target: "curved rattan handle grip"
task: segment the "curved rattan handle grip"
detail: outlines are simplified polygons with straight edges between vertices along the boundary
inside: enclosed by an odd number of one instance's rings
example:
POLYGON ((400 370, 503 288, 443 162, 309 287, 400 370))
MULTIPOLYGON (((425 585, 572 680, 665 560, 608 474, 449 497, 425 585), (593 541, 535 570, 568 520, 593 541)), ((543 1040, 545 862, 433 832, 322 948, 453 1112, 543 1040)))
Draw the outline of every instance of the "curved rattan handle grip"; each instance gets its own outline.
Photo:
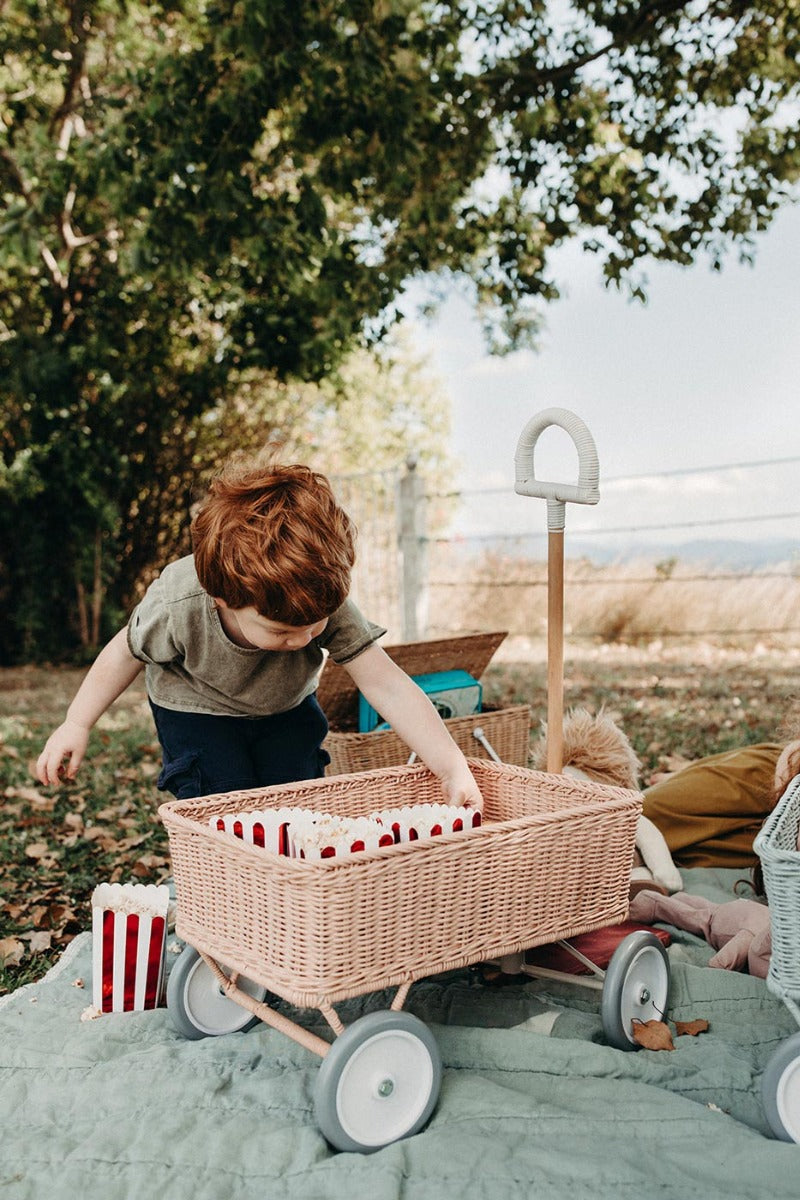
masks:
POLYGON ((551 527, 563 527, 563 519, 553 526, 551 516, 557 517, 565 502, 596 504, 599 500, 599 461, 593 437, 582 420, 570 411, 562 408, 549 408, 541 411, 528 421, 519 438, 515 455, 515 490, 518 494, 543 498, 548 501, 548 520, 551 527), (579 472, 577 484, 542 481, 536 478, 534 464, 534 451, 539 438, 544 430, 553 425, 563 428, 572 439, 578 452, 579 472))

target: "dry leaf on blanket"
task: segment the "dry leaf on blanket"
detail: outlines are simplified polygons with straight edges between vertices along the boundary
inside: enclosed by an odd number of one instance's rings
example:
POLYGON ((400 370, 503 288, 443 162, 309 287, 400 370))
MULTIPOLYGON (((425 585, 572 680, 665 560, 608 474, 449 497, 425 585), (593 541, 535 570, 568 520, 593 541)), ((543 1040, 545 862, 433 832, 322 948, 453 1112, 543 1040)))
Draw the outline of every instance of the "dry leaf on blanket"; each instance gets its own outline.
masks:
POLYGON ((665 1022, 653 1019, 646 1022, 634 1021, 632 1025, 632 1035, 635 1042, 645 1048, 653 1050, 674 1050, 674 1043, 668 1026, 665 1022))
POLYGON ((705 1019, 700 1018, 687 1022, 675 1022, 676 1036, 687 1035, 696 1036, 703 1032, 709 1031, 709 1022, 705 1019))

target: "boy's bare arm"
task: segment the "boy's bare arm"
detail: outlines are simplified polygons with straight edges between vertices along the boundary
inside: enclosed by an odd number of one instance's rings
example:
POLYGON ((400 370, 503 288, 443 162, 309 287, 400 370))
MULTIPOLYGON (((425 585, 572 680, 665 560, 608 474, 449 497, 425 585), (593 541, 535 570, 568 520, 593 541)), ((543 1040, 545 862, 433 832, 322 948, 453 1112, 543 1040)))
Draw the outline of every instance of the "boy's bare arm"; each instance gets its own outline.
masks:
POLYGON ((345 666, 353 681, 372 706, 439 779, 447 802, 452 804, 482 806, 482 797, 465 758, 428 697, 413 681, 380 647, 373 645, 345 666))
POLYGON ((127 628, 122 628, 100 653, 85 677, 68 709, 64 722, 52 733, 36 763, 36 776, 42 784, 56 784, 62 772, 63 759, 69 758, 66 773, 67 778, 74 779, 85 754, 90 731, 97 720, 137 677, 144 664, 131 655, 127 641, 127 628))

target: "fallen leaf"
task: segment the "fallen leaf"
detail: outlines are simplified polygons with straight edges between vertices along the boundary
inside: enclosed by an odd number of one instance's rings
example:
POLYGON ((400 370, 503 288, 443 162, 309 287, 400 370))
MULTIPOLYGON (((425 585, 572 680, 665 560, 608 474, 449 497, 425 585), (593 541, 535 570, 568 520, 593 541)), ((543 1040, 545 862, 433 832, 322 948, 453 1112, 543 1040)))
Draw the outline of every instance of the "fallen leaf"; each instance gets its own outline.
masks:
POLYGON ((50 949, 52 941, 52 932, 48 930, 44 930, 22 935, 21 936, 28 942, 31 954, 39 953, 50 949))
POLYGON ((705 1019, 700 1018, 687 1022, 675 1022, 677 1036, 685 1035, 696 1036, 701 1033, 709 1030, 709 1022, 705 1019))
POLYGON ((42 811, 52 811, 57 802, 57 796, 42 792, 32 787, 23 786, 7 787, 5 793, 7 797, 20 799, 25 801, 42 811))
POLYGON ((167 865, 168 860, 164 857, 153 854, 147 854, 140 857, 133 865, 131 869, 131 873, 138 877, 146 876, 156 869, 167 865))
POLYGON ((48 918, 49 906, 42 905, 33 907, 30 913, 29 919, 34 928, 41 928, 48 923, 48 918))
POLYGON ((25 944, 17 938, 11 937, 0 939, 0 964, 4 967, 17 966, 20 964, 25 953, 25 944))
POLYGON ((123 839, 118 842, 119 849, 122 851, 133 849, 148 841, 150 836, 149 834, 142 834, 138 835, 132 835, 123 839))
POLYGON ((27 857, 34 859, 40 859, 50 854, 50 848, 48 844, 44 842, 31 842, 25 848, 25 853, 27 857))
POLYGON ((100 825, 93 825, 84 829, 83 836, 85 840, 92 841, 114 841, 114 834, 107 827, 100 825))
POLYGON ((668 1026, 665 1022, 653 1019, 646 1022, 634 1021, 632 1025, 632 1035, 635 1042, 645 1048, 653 1050, 674 1050, 674 1043, 668 1026))
POLYGON ((94 815, 95 820, 99 822, 115 822, 119 815, 119 807, 109 806, 97 811, 94 815))

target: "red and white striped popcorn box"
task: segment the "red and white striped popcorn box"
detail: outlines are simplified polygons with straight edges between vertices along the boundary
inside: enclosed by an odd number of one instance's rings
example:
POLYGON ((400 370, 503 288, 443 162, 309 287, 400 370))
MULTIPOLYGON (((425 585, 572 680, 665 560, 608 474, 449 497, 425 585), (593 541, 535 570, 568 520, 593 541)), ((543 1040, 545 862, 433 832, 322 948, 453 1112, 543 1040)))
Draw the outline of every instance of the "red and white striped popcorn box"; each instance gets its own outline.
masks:
POLYGON ((165 976, 165 957, 169 888, 165 885, 102 883, 95 888, 92 896, 93 928, 93 1006, 101 1013, 147 1010, 158 1007, 162 998, 165 976))
POLYGON ((346 858, 358 853, 375 850, 395 844, 392 832, 368 817, 346 818, 324 814, 306 813, 290 822, 289 835, 291 853, 296 857, 311 860, 333 858, 346 858))
POLYGON ((479 827, 482 819, 480 810, 465 806, 438 804, 421 804, 393 809, 373 812, 370 817, 391 830, 396 843, 412 841, 422 838, 463 831, 479 827))
MULTIPOLYGON (((254 811, 222 814, 209 819, 209 824, 212 828, 229 833, 247 842, 267 849, 274 853, 285 856, 291 854, 288 831, 290 822, 294 819, 308 815, 307 810, 288 807, 274 810, 258 810, 254 811)), ((311 813, 316 818, 325 814, 311 813)))

